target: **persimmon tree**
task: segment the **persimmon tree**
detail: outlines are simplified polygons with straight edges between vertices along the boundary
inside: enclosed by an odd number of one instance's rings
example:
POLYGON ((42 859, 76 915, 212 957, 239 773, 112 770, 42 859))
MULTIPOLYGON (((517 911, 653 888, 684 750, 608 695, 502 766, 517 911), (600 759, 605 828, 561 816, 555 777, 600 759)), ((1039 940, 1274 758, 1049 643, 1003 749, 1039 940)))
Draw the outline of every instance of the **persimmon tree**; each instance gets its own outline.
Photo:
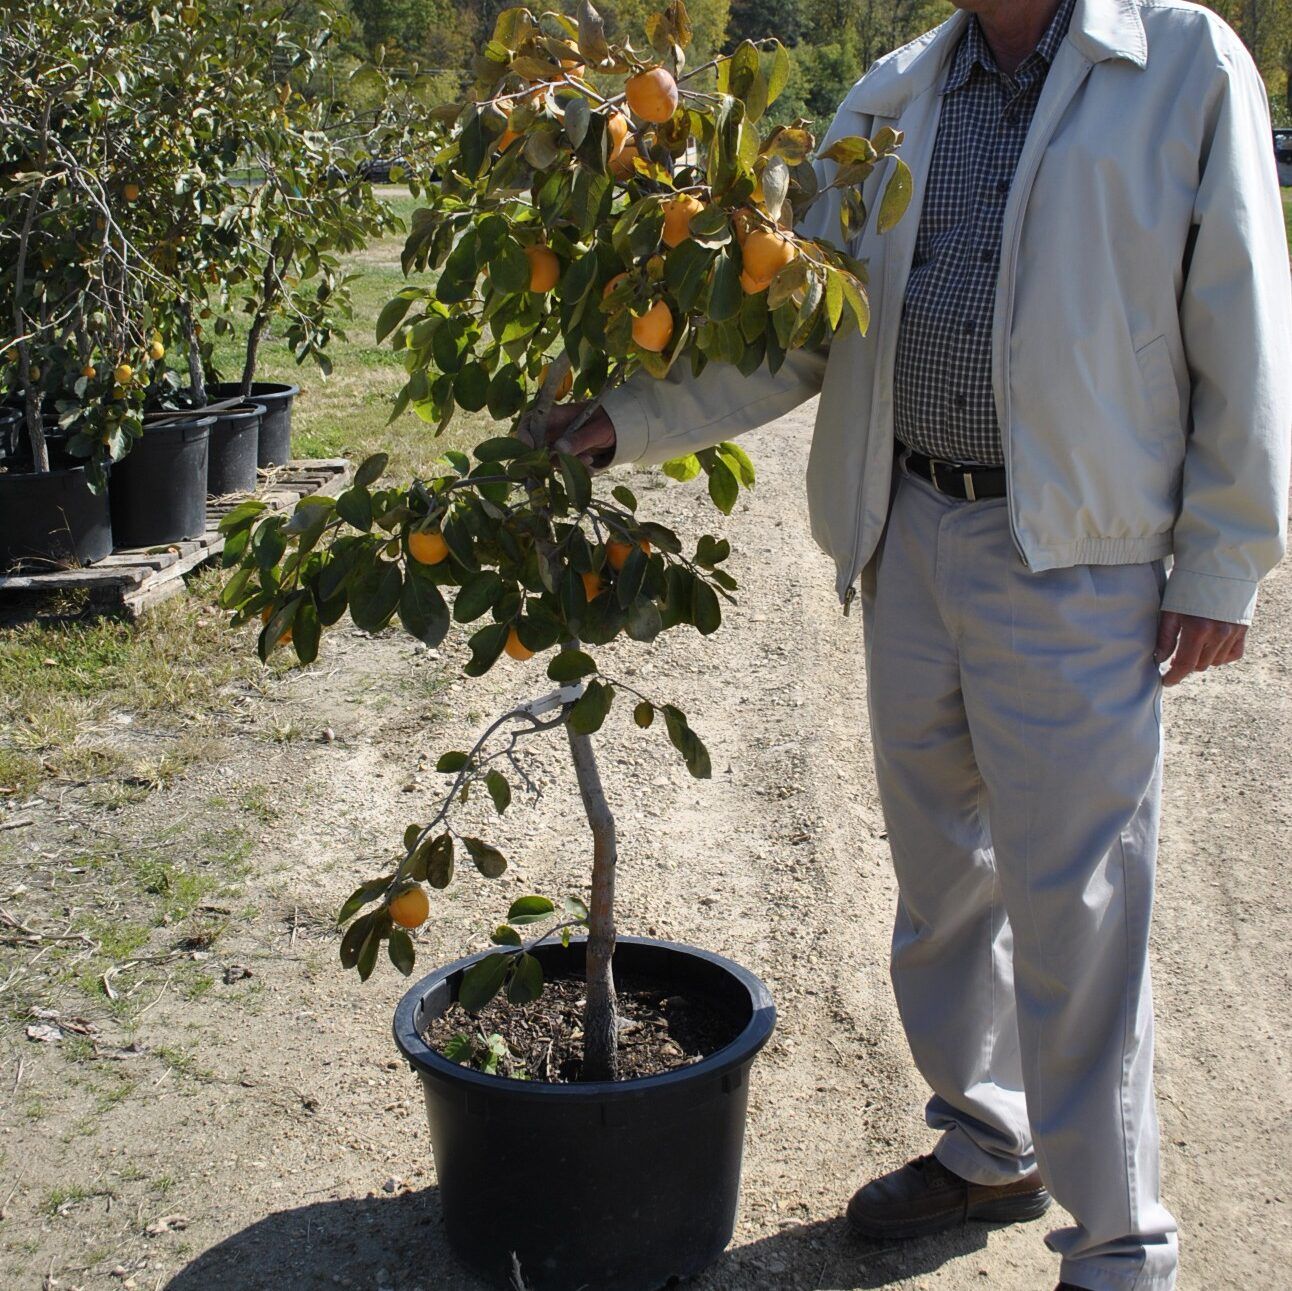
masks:
MULTIPOLYGON (((626 484, 595 481, 582 461, 546 446, 545 423, 556 400, 574 397, 592 407, 619 382, 663 378, 675 364, 735 363, 743 372, 779 367, 794 348, 826 345, 838 329, 866 330, 865 267, 829 240, 796 235, 793 225, 827 191, 838 196, 840 243, 847 245, 867 217, 858 185, 878 165, 889 167, 875 219, 882 230, 899 218, 910 194, 910 174, 894 154, 900 136, 838 138, 818 156, 806 121, 762 132, 758 123, 788 76, 786 52, 775 39, 750 43, 688 72, 689 16, 677 2, 647 21, 648 50, 608 42, 596 11, 584 3, 577 17, 506 9, 477 59, 472 99, 441 112, 445 133, 434 159, 439 176, 413 220, 402 259, 410 281, 383 310, 377 330, 402 355, 408 378, 396 402, 442 432, 458 410, 487 412, 509 432, 441 458, 434 473, 407 485, 383 486, 384 457, 369 458, 341 497, 303 499, 292 515, 263 517, 253 502, 228 516, 226 558, 236 569, 222 596, 238 622, 261 619, 261 656, 289 643, 303 663, 316 658, 322 629, 348 615, 359 628, 377 631, 396 619, 416 638, 437 646, 454 624, 472 625, 468 676, 484 675, 505 655, 520 662, 550 651, 545 674, 557 689, 496 719, 471 749, 447 751, 438 762, 449 783, 433 815, 408 826, 393 869, 361 885, 340 910, 342 964, 368 977, 384 944, 400 972, 414 967, 413 929, 429 915, 429 889, 447 887, 459 857, 495 878, 508 864, 498 846, 454 828, 453 809, 472 792, 488 793, 500 814, 511 805, 517 743, 536 733, 561 730, 566 737, 593 840, 590 888, 562 902, 535 894, 518 899, 492 935, 496 948, 462 978, 460 1002, 476 1011, 503 990, 512 1002, 531 1001, 543 988, 536 944, 587 930, 584 1076, 613 1079, 617 1066, 613 955, 616 831, 591 741, 619 701, 642 730, 661 727, 695 777, 710 776, 709 755, 681 709, 604 669, 591 651, 622 638, 646 644, 668 630, 716 631, 738 585, 726 568, 729 542, 706 533, 692 544, 643 514, 626 484), (528 941, 521 928, 548 925, 528 941)), ((705 477, 713 503, 728 514, 755 471, 741 448, 726 442, 664 468, 679 481, 705 477)))

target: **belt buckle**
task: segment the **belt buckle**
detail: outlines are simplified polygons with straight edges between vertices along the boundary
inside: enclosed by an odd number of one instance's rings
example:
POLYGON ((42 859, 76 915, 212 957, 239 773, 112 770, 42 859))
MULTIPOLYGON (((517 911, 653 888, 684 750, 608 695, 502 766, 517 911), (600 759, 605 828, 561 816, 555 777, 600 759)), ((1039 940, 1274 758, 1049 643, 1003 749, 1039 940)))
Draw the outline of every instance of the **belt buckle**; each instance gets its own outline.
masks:
POLYGON ((966 500, 971 501, 977 501, 973 480, 972 472, 968 471, 962 471, 962 477, 966 500))

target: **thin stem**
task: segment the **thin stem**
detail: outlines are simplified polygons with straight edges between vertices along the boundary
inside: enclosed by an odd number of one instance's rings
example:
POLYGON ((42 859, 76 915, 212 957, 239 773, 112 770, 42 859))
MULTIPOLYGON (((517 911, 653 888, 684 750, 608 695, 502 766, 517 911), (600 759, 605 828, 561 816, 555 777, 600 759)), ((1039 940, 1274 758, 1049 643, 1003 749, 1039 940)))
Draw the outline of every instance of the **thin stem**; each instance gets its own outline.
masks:
MULTIPOLYGON (((586 1080, 615 1080, 618 1076, 618 1040, 617 1005, 612 966, 616 937, 614 906, 617 853, 615 820, 604 793, 591 736, 576 732, 567 722, 567 733, 583 805, 593 838, 593 860, 585 970, 587 994, 584 1018, 584 1070, 586 1080)), ((579 642, 572 640, 562 647, 566 650, 577 650, 579 642)))

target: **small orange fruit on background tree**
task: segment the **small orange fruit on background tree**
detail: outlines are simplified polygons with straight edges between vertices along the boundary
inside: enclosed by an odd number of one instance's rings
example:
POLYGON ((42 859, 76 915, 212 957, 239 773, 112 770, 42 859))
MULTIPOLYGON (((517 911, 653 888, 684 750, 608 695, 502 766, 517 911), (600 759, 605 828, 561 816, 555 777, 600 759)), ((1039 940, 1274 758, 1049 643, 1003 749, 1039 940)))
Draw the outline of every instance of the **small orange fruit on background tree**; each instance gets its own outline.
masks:
MULTIPOLYGON (((643 514, 626 484, 596 485, 584 462, 546 446, 545 423, 556 400, 567 393, 594 408, 608 390, 627 380, 661 378, 680 362, 696 374, 711 362, 777 370, 792 349, 825 345, 839 329, 866 330, 865 269, 844 248, 868 218, 858 185, 878 166, 890 169, 874 214, 881 231, 898 218, 911 192, 896 133, 834 139, 818 156, 806 121, 764 130, 759 120, 787 83, 790 59, 777 39, 748 43, 692 71, 684 64, 691 22, 678 1, 647 21, 648 52, 608 40, 597 12, 584 2, 577 16, 506 9, 476 60, 477 78, 469 100, 444 110, 433 159, 439 179, 413 218, 402 259, 408 282, 382 311, 376 331, 401 355, 408 376, 391 416, 410 411, 441 432, 460 409, 487 413, 506 430, 466 453, 446 452, 422 480, 383 485, 384 456, 367 459, 339 498, 306 497, 291 515, 266 515, 249 502, 224 520, 226 562, 236 568, 222 595, 239 622, 263 614, 262 656, 286 638, 303 663, 316 658, 322 631, 345 616, 373 632, 396 620, 422 642, 438 646, 453 624, 472 625, 467 676, 483 676, 504 654, 521 661, 545 653, 553 694, 500 716, 470 749, 445 753, 437 767, 449 780, 439 807, 406 830, 394 868, 362 884, 342 907, 341 962, 368 977, 384 945, 398 970, 410 973, 416 954, 405 917, 416 890, 445 888, 462 853, 488 878, 508 866, 497 846, 455 830, 451 810, 464 794, 483 790, 502 814, 513 800, 505 760, 518 739, 550 729, 565 734, 594 842, 589 886, 563 900, 524 896, 492 935, 497 948, 461 979, 459 1002, 476 1011, 500 992, 521 1003, 543 988, 534 948, 549 937, 587 931, 583 1077, 615 1078, 617 1039, 614 979, 616 838, 591 739, 624 694, 639 729, 663 728, 694 777, 710 776, 709 754, 680 709, 605 671, 590 651, 622 638, 645 644, 668 630, 716 631, 736 589, 726 540, 705 534, 692 544, 643 514), (840 243, 796 235, 793 225, 828 193, 840 208, 840 243), (548 929, 527 941, 519 929, 539 922, 548 929)), ((706 477, 710 498, 725 515, 755 478, 752 462, 727 442, 665 467, 678 480, 706 477)))

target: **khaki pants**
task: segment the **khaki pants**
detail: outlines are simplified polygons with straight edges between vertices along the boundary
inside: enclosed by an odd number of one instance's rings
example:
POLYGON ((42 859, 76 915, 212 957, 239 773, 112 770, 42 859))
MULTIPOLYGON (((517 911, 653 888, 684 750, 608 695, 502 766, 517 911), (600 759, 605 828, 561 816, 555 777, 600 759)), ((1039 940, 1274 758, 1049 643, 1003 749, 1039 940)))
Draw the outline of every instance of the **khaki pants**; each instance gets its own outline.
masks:
POLYGON ((1007 1183, 1037 1166, 1054 1197, 1077 1221, 1046 1239, 1062 1257, 1062 1279, 1094 1291, 1158 1291, 1175 1286, 1176 1224, 1159 1200, 1158 1130, 1152 1090, 1153 1018, 1147 953, 1160 800, 1160 681, 1152 656, 1163 576, 1160 564, 1076 567, 1033 574, 1012 546, 1004 500, 961 503, 900 472, 885 538, 865 576, 863 599, 876 768, 900 893, 890 966, 897 1002, 916 1064, 933 1091, 926 1119, 942 1136, 934 1153, 951 1171, 980 1184, 1007 1183))

